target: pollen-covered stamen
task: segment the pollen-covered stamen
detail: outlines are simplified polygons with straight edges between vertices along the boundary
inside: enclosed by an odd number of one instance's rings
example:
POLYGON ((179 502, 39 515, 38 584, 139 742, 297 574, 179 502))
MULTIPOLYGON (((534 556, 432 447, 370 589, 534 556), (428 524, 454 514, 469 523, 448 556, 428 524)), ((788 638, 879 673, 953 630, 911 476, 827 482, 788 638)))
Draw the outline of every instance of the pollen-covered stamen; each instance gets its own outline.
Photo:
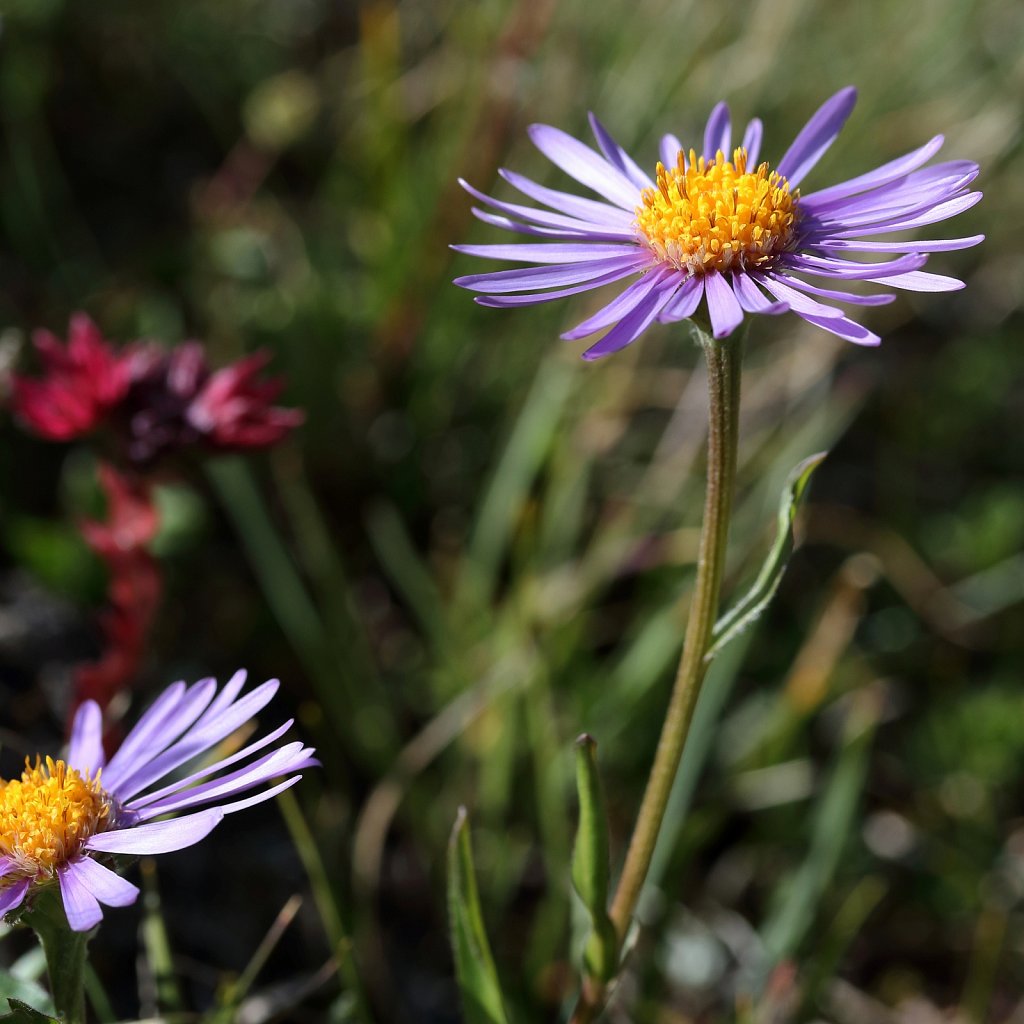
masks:
POLYGON ((92 779, 61 761, 47 757, 44 763, 37 757, 34 767, 26 758, 26 766, 21 778, 0 782, 0 854, 15 862, 17 874, 26 874, 35 877, 50 875, 78 853, 88 838, 107 827, 111 809, 110 801, 101 788, 99 777, 92 779))
POLYGON ((667 169, 659 161, 656 172, 657 188, 643 190, 643 205, 637 208, 635 225, 640 236, 660 260, 692 275, 711 271, 742 270, 768 267, 777 255, 792 246, 796 232, 798 191, 791 192, 788 181, 763 163, 748 173, 746 150, 739 147, 729 163, 721 150, 710 161, 690 150, 688 161, 680 150, 675 166, 667 169))

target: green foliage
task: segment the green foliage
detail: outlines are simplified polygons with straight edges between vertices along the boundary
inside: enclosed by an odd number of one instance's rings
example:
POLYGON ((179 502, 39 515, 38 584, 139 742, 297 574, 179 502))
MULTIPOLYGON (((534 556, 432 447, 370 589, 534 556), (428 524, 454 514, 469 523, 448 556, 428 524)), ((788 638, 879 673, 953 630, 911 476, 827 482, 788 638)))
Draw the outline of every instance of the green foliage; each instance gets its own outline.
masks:
MULTIPOLYGON (((177 985, 186 1008, 231 990, 277 910, 297 888, 312 888, 296 929, 259 975, 307 1001, 294 1015, 337 1012, 368 1024, 448 1022, 458 1014, 440 893, 449 808, 470 801, 494 957, 468 899, 471 875, 460 855, 461 917, 480 1019, 558 1020, 568 997, 573 768, 568 747, 581 729, 599 737, 610 849, 623 851, 651 759, 684 626, 701 498, 703 383, 687 332, 660 326, 618 358, 586 366, 557 335, 590 313, 603 294, 504 313, 478 307, 448 279, 482 268, 446 246, 496 238, 473 220, 457 177, 516 202, 495 168, 512 167, 557 189, 574 187, 530 146, 524 125, 542 120, 584 137, 591 108, 648 171, 665 130, 695 143, 714 102, 731 102, 735 138, 752 115, 765 119, 764 158, 775 159, 822 97, 851 82, 862 92, 854 117, 804 187, 808 192, 882 163, 944 131, 943 159, 979 159, 986 201, 955 222, 955 233, 988 232, 984 247, 932 256, 928 269, 966 278, 956 296, 909 295, 865 315, 886 340, 878 352, 843 346, 791 315, 756 320, 746 355, 738 496, 724 594, 730 613, 700 701, 643 906, 642 956, 629 957, 618 1014, 639 1024, 672 1017, 730 1020, 732 995, 762 962, 761 934, 808 1000, 795 1019, 837 1020, 836 993, 926 1015, 925 1000, 952 1009, 969 974, 971 1019, 1018 1016, 1024 963, 1019 915, 1022 629, 1020 408, 1024 391, 1019 226, 1024 221, 1019 124, 1021 6, 1000 0, 935 0, 934 4, 758 4, 336 3, 326 0, 80 5, 58 0, 10 0, 2 10, 0 228, 4 242, 0 359, 30 366, 27 333, 85 307, 115 340, 202 338, 216 364, 266 346, 308 421, 290 444, 266 458, 173 470, 158 553, 169 588, 129 716, 169 680, 249 666, 253 677, 279 675, 301 732, 323 757, 285 806, 286 829, 271 808, 212 869, 205 848, 168 859, 163 894, 173 961, 151 914, 144 935, 156 963, 205 965, 201 983, 177 985), (669 969, 669 921, 695 919, 722 966, 710 984, 669 969), (808 452, 829 448, 809 498, 789 495, 765 575, 751 592, 787 471, 808 452), (885 699, 869 739, 846 732, 849 708, 883 679, 885 699), (822 675, 821 703, 798 713, 788 697, 793 662, 822 675), (877 583, 852 589, 839 567, 860 552, 875 566, 877 583), (808 543, 790 558, 791 516, 800 502, 808 543)), ((86 633, 102 598, 103 573, 73 533, 74 518, 98 512, 79 486, 81 450, 39 443, 5 421, 0 447, 4 740, 12 764, 25 736, 58 750, 68 663, 47 611, 19 604, 18 572, 74 601, 86 633)), ((131 912, 110 912, 95 963, 117 1007, 139 996, 109 937, 131 912)), ((179 1004, 165 983, 153 1012, 179 1004)))
POLYGON ((587 972, 601 981, 608 981, 616 970, 618 959, 618 942, 613 923, 608 914, 610 868, 607 813, 597 763, 597 745, 593 738, 585 734, 576 740, 576 769, 579 818, 572 862, 573 884, 589 915, 591 932, 586 947, 585 957, 587 972))
POLYGON ((458 980, 467 1024, 507 1024, 500 985, 483 922, 470 841, 468 815, 464 808, 460 808, 450 840, 448 856, 448 899, 450 932, 458 980))
POLYGON ((8 998, 8 1002, 11 1012, 0 1017, 0 1021, 4 1021, 10 1024, 62 1024, 59 1019, 37 1010, 17 998, 8 998))
POLYGON ((712 635, 713 642, 706 655, 707 660, 711 660, 723 647, 744 631, 763 614, 777 591, 794 547, 793 523, 813 473, 825 458, 827 453, 819 453, 804 460, 794 468, 786 482, 780 502, 775 541, 753 585, 740 601, 716 622, 712 635))

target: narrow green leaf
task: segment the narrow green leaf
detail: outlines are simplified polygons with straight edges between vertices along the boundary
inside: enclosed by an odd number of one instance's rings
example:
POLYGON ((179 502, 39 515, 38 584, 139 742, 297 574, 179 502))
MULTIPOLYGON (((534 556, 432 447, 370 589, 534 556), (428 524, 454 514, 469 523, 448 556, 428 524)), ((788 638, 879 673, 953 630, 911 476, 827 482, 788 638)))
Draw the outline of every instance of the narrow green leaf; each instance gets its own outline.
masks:
POLYGON ((812 815, 810 840, 804 860, 796 871, 778 887, 770 910, 760 932, 764 959, 758 977, 758 983, 763 984, 773 967, 784 959, 793 955, 811 932, 821 909, 822 896, 839 862, 843 849, 856 827, 856 812, 862 797, 875 730, 880 713, 880 705, 871 693, 861 693, 851 708, 844 730, 843 746, 837 753, 830 775, 824 784, 812 815))
POLYGON ((7 1022, 7 1024, 61 1024, 58 1019, 37 1010, 20 1000, 9 997, 8 1002, 11 1012, 0 1017, 0 1022, 7 1022))
POLYGON ((704 658, 710 661, 722 648, 750 626, 767 608, 778 588, 795 544, 793 525, 798 508, 805 495, 812 474, 828 453, 820 452, 800 462, 789 475, 780 501, 775 542, 753 585, 746 595, 716 623, 712 635, 713 642, 704 658))
POLYGON ((485 931, 476 882, 469 831, 468 815, 465 809, 460 807, 450 840, 448 858, 448 896, 451 938, 458 980, 467 1024, 508 1024, 496 970, 485 931))
POLYGON ((617 958, 617 936, 607 911, 610 870, 607 817, 596 757, 597 744, 591 736, 584 734, 576 740, 576 768, 579 805, 579 821, 572 863, 572 881, 591 918, 592 932, 585 951, 586 969, 592 975, 605 982, 614 975, 617 958))

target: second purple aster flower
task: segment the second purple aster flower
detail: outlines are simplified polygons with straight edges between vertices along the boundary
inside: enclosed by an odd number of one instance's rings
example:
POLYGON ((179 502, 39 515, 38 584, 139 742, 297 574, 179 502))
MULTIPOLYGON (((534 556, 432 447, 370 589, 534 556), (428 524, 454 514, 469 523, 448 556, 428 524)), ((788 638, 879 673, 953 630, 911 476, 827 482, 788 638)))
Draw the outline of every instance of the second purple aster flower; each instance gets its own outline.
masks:
POLYGON ((811 118, 775 166, 760 161, 762 122, 752 119, 734 150, 729 107, 720 102, 709 116, 701 148, 687 148, 673 135, 664 135, 653 179, 616 143, 593 114, 590 120, 600 153, 554 127, 534 124, 529 131, 534 144, 558 167, 601 198, 589 198, 547 188, 509 170, 500 172, 507 182, 542 208, 495 200, 462 181, 468 192, 496 213, 474 207, 475 216, 489 224, 537 239, 526 243, 454 246, 457 251, 480 257, 523 263, 529 267, 460 277, 454 283, 482 294, 475 301, 491 307, 530 306, 633 278, 613 301, 562 336, 570 341, 610 328, 584 355, 595 359, 629 346, 653 321, 670 322, 691 317, 704 302, 715 338, 728 337, 748 315, 789 312, 848 341, 872 346, 881 339, 831 302, 870 306, 892 302, 893 293, 859 294, 843 290, 843 282, 861 280, 885 287, 921 291, 945 291, 964 287, 960 280, 922 271, 929 253, 970 247, 982 241, 983 235, 924 241, 876 241, 873 236, 905 232, 943 221, 975 205, 982 193, 968 190, 978 173, 977 164, 959 159, 924 167, 942 146, 942 136, 872 171, 804 195, 798 187, 839 134, 857 99, 851 86, 833 95, 811 118), (877 262, 858 262, 859 254, 876 254, 877 262))
POLYGON ((279 687, 274 679, 241 696, 247 673, 240 671, 219 692, 215 679, 205 679, 188 688, 182 681, 166 689, 143 715, 108 762, 103 752, 101 709, 92 701, 83 702, 76 715, 66 761, 48 758, 27 764, 20 778, 0 782, 0 916, 32 900, 41 888, 57 885, 71 930, 88 931, 102 920, 102 907, 133 904, 140 890, 108 866, 110 855, 151 855, 174 851, 199 843, 228 815, 269 799, 301 779, 296 772, 319 763, 302 741, 278 742, 293 723, 290 719, 263 737, 201 768, 193 765, 267 706, 279 687), (187 764, 194 768, 182 777, 177 773, 187 764), (264 784, 285 777, 268 789, 264 784))

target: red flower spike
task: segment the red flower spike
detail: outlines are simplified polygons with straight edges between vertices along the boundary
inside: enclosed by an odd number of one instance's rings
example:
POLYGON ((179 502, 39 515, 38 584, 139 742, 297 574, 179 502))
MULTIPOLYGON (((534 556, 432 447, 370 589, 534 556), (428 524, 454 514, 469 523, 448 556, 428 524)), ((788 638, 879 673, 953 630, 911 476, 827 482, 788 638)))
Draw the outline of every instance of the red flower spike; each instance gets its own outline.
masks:
POLYGON ((129 364, 106 341, 93 321, 85 313, 76 313, 71 317, 66 347, 50 331, 40 330, 33 333, 33 342, 41 358, 44 376, 38 379, 15 375, 12 379, 12 404, 14 411, 30 430, 47 440, 62 441, 71 440, 91 432, 124 397, 129 387, 129 364))
POLYGON ((101 485, 108 501, 106 521, 86 521, 79 524, 84 539, 106 564, 109 572, 107 607, 99 618, 105 647, 98 661, 78 666, 75 672, 71 716, 84 699, 93 699, 104 709, 117 694, 133 685, 143 661, 150 629, 158 610, 162 589, 160 568, 146 547, 158 531, 159 519, 148 488, 142 481, 121 475, 109 465, 101 464, 99 472, 101 485))

